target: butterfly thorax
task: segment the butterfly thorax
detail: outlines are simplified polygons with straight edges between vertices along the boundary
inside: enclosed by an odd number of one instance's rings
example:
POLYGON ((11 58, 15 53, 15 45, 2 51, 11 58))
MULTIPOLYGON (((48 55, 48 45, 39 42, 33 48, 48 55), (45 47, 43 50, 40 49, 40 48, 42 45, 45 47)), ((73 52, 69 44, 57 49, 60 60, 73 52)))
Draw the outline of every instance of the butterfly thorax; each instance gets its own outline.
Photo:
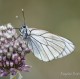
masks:
POLYGON ((27 39, 29 37, 30 33, 28 27, 24 25, 24 27, 23 25, 20 29, 20 34, 24 37, 22 38, 27 39))

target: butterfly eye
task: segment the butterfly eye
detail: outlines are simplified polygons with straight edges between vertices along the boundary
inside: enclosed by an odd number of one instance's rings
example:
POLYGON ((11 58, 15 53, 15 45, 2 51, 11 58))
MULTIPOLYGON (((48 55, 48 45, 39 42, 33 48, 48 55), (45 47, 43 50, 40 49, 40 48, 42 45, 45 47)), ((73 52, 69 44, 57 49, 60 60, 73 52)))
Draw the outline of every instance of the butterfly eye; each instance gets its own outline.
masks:
POLYGON ((26 26, 23 26, 23 28, 26 28, 26 26))

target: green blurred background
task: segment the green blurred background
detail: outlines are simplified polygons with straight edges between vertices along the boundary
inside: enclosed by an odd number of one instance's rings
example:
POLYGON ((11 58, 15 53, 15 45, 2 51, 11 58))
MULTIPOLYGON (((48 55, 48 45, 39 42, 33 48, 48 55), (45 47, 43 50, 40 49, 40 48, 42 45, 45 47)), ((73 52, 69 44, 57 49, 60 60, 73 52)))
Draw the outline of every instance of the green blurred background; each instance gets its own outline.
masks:
MULTIPOLYGON (((70 55, 60 59, 54 60, 51 62, 45 63, 39 60, 35 57, 34 57, 32 53, 28 54, 26 58, 27 58, 27 64, 31 65, 32 67, 30 72, 28 73, 24 72, 22 73, 23 77, 23 79, 80 79, 80 46, 80 0, 0 0, 0 25, 10 23, 15 27, 19 27, 23 24, 23 20, 21 10, 23 8, 25 12, 26 24, 30 27, 36 27, 36 28, 48 30, 48 31, 53 33, 64 37, 69 39, 70 40, 75 44, 76 48, 74 52, 70 55), (66 76, 60 73, 74 73, 72 72, 79 73, 78 75, 68 75, 66 76), (14 17, 17 15, 18 15, 20 19, 19 20, 14 17)), ((9 77, 4 77, 6 78, 0 78, 1 79, 9 79, 9 77)))

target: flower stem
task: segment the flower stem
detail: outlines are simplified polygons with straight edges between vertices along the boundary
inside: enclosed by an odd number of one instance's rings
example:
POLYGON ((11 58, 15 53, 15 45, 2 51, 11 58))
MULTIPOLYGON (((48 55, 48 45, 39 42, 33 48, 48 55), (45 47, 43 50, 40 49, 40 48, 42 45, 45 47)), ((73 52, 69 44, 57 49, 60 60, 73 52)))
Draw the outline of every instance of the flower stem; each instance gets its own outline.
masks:
POLYGON ((16 79, 16 75, 15 77, 12 79, 16 79))

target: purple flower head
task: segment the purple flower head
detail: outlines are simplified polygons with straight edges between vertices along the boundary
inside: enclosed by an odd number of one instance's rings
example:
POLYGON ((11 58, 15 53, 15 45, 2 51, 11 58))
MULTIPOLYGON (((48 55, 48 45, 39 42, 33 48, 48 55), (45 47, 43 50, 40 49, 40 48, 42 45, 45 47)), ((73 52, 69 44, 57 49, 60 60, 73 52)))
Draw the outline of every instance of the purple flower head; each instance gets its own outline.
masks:
POLYGON ((31 51, 28 49, 26 44, 24 40, 20 38, 17 39, 18 36, 15 29, 10 25, 12 24, 8 24, 5 26, 0 26, 0 75, 1 77, 6 76, 9 74, 16 75, 17 72, 20 71, 30 71, 27 69, 31 67, 27 65, 26 64, 25 55, 31 51))

